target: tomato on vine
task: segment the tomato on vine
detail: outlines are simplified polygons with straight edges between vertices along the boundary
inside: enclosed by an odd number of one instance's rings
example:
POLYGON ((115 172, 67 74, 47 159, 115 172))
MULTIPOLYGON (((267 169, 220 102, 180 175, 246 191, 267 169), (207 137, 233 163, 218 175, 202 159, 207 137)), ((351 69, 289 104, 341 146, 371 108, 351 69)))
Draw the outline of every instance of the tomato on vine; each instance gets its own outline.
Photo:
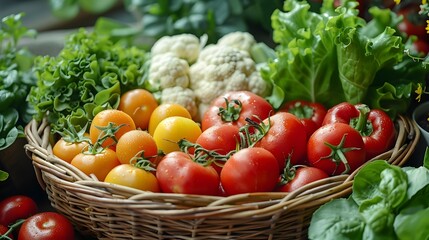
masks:
POLYGON ((89 175, 94 174, 98 180, 103 181, 108 173, 112 169, 120 164, 119 160, 117 158, 115 151, 109 148, 103 148, 91 146, 88 150, 78 154, 72 159, 71 164, 89 176, 89 175))
POLYGON ((140 167, 130 164, 122 164, 115 167, 109 172, 104 180, 104 182, 112 183, 137 189, 145 191, 158 192, 160 191, 158 181, 153 173, 140 167))
POLYGON ((203 161, 193 158, 190 154, 180 151, 174 151, 165 155, 158 165, 156 171, 156 176, 160 185, 162 192, 169 193, 194 194, 205 195, 218 195, 220 182, 219 176, 215 169, 210 164, 210 162, 203 161))
POLYGON ((118 141, 116 147, 116 154, 119 161, 123 164, 130 164, 133 159, 140 157, 149 160, 156 161, 157 154, 158 152, 156 143, 152 136, 146 131, 136 129, 125 133, 118 141))
POLYGON ((52 150, 54 155, 63 160, 70 163, 73 158, 87 148, 89 145, 90 140, 89 135, 86 131, 86 126, 79 131, 77 131, 75 127, 68 121, 68 128, 64 129, 60 133, 61 137, 54 145, 52 150))
POLYGON ((6 198, 0 201, 0 225, 8 226, 20 219, 24 219, 33 215, 38 212, 38 207, 36 202, 31 198, 27 196, 23 195, 14 195, 6 198))
POLYGON ((114 109, 109 109, 98 112, 94 117, 91 123, 89 131, 91 141, 94 143, 101 140, 102 142, 101 146, 106 147, 115 147, 116 143, 121 136, 127 132, 131 130, 135 130, 136 128, 135 124, 132 118, 126 113, 122 111, 114 109))
POLYGON ((186 139, 189 141, 194 143, 201 134, 202 132, 199 124, 191 119, 184 117, 176 116, 172 116, 174 117, 169 117, 161 121, 156 128, 154 132, 153 137, 159 150, 160 150, 166 154, 175 151, 179 150, 178 142, 182 139, 186 139))
POLYGON ((203 131, 214 125, 230 124, 240 127, 247 124, 246 118, 248 118, 256 122, 259 122, 267 117, 274 112, 274 110, 270 103, 262 97, 249 91, 230 91, 214 99, 207 110, 204 114, 201 123, 203 131))

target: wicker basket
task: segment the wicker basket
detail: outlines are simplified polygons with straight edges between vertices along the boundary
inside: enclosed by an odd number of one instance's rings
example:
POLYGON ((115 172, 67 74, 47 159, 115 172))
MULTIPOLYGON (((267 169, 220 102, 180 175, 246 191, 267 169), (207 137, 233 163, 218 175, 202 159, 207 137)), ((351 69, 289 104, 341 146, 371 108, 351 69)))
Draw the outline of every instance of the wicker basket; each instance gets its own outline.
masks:
MULTIPOLYGON (((226 197, 157 193, 146 192, 97 181, 87 176, 71 165, 59 159, 52 154, 50 141, 52 137, 49 125, 46 121, 39 123, 33 120, 25 128, 28 143, 25 148, 34 165, 39 184, 45 189, 53 207, 68 217, 80 233, 102 239, 295 239, 305 239, 312 214, 317 208, 331 199, 345 197, 351 193, 353 178, 357 170, 351 174, 332 177, 312 183, 291 193, 265 193, 243 194, 226 197)), ((387 159, 391 164, 402 166, 412 154, 420 138, 420 134, 415 123, 408 118, 400 116, 396 121, 398 135, 394 148, 378 157, 378 159, 387 159)))

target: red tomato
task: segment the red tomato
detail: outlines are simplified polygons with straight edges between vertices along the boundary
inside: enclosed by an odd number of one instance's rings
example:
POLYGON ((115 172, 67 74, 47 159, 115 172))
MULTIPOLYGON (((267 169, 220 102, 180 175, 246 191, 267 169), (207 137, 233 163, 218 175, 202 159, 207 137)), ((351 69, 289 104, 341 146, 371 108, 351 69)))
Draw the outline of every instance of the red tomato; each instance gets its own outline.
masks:
POLYGON ((416 52, 416 54, 420 54, 427 55, 429 52, 429 44, 428 40, 422 39, 417 39, 417 40, 413 42, 412 48, 411 50, 412 52, 416 52))
MULTIPOLYGON (((239 127, 232 125, 217 125, 211 127, 207 129, 200 135, 195 142, 205 149, 214 151, 222 155, 225 155, 236 149, 238 144, 240 140, 239 131, 239 127)), ((214 162, 213 166, 219 174, 223 163, 217 163, 221 165, 217 165, 214 162)))
MULTIPOLYGON (((5 225, 0 225, 0 236, 3 235, 8 231, 9 231, 8 227, 4 226, 5 225)), ((6 236, 13 240, 14 239, 12 234, 11 232, 6 236)))
POLYGON ((272 153, 263 148, 255 147, 245 148, 238 151, 228 159, 223 168, 220 175, 222 187, 227 195, 231 195, 243 193, 260 192, 266 192, 273 191, 278 180, 279 174, 279 167, 276 159, 272 153))
POLYGON ((282 112, 287 112, 291 113, 299 118, 301 122, 306 128, 307 136, 310 137, 313 132, 321 126, 327 111, 325 107, 321 103, 310 102, 302 100, 296 100, 290 101, 285 103, 279 111, 282 112))
POLYGON ((283 112, 279 112, 264 120, 263 124, 271 126, 263 138, 254 145, 256 147, 261 147, 271 152, 277 159, 280 170, 282 170, 285 166, 285 160, 289 157, 292 164, 295 165, 301 163, 305 159, 307 140, 306 129, 299 119, 291 113, 283 112))
POLYGON ((291 192, 295 190, 312 182, 323 179, 329 177, 327 173, 326 174, 323 170, 313 167, 309 167, 303 166, 305 167, 298 167, 295 171, 294 169, 293 177, 290 179, 286 179, 282 178, 280 181, 280 185, 277 190, 283 192, 291 192))
POLYGON ((308 161, 311 166, 321 169, 329 175, 336 175, 353 171, 365 162, 366 155, 364 142, 359 132, 348 124, 340 123, 332 123, 330 124, 324 125, 313 133, 308 142, 307 149, 308 161))
POLYGON ((212 166, 205 166, 194 161, 189 154, 178 151, 173 151, 164 156, 164 157, 157 166, 156 176, 162 192, 171 193, 193 194, 206 195, 218 195, 220 182, 218 173, 216 171, 212 166))
POLYGON ((35 201, 31 198, 26 196, 20 195, 14 195, 3 199, 0 203, 0 225, 8 226, 13 223, 20 219, 24 219, 38 212, 38 207, 35 201))
POLYGON ((25 220, 21 227, 19 231, 18 240, 60 240, 74 240, 74 231, 73 226, 69 220, 61 214, 54 212, 43 212, 32 216, 25 220))
POLYGON ((259 122, 269 116, 274 110, 270 103, 262 97, 248 91, 233 91, 224 94, 214 99, 205 113, 202 120, 202 130, 204 131, 211 126, 215 125, 228 124, 235 125, 239 127, 247 124, 246 118, 249 118, 256 122, 259 122), (228 102, 229 107, 226 104, 226 99, 228 102))

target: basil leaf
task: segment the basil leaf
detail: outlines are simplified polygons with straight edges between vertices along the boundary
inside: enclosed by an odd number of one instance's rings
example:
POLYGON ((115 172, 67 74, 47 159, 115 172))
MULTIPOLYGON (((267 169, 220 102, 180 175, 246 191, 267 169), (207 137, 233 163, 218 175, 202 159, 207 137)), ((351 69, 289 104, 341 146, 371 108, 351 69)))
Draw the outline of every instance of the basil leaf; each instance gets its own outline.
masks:
POLYGON ((357 204, 350 198, 346 199, 337 199, 329 202, 323 205, 314 212, 308 231, 309 239, 335 239, 339 240, 344 239, 361 239, 365 224, 359 213, 357 204))

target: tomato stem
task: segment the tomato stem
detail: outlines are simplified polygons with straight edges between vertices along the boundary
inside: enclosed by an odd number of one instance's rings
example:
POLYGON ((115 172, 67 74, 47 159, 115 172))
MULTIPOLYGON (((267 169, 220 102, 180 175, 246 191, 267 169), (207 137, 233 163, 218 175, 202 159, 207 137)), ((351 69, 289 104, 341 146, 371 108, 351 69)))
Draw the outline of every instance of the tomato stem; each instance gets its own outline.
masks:
POLYGON ((359 116, 356 118, 351 120, 350 124, 362 135, 360 136, 369 136, 372 132, 373 130, 372 123, 368 121, 368 117, 370 112, 370 108, 366 105, 362 104, 360 104, 356 106, 356 108, 359 112, 359 116))
POLYGON ((195 162, 200 164, 204 166, 208 166, 214 163, 219 166, 223 166, 218 162, 226 162, 230 157, 230 156, 236 152, 236 149, 231 151, 225 155, 220 154, 217 152, 213 150, 208 150, 203 147, 199 144, 195 143, 193 143, 185 139, 181 139, 178 143, 180 149, 184 152, 188 154, 189 154, 189 150, 190 148, 194 148, 194 155, 191 159, 195 162))
POLYGON ((218 115, 221 117, 222 121, 227 122, 233 122, 238 120, 240 116, 240 113, 242 109, 242 102, 237 99, 233 99, 232 102, 228 101, 227 97, 226 99, 225 97, 225 102, 226 106, 225 108, 221 107, 219 109, 218 115))
POLYGON ((321 158, 324 159, 329 159, 335 163, 337 168, 333 171, 335 172, 341 162, 345 165, 345 170, 340 174, 345 174, 349 172, 350 170, 350 166, 346 157, 344 153, 351 151, 358 150, 360 150, 360 148, 354 147, 345 148, 344 146, 347 134, 344 134, 339 144, 337 145, 336 146, 327 142, 323 143, 327 146, 332 150, 330 154, 328 156, 321 158))
POLYGON ((2 235, 0 235, 0 239, 12 240, 13 239, 7 236, 12 233, 15 229, 22 225, 22 223, 27 219, 20 219, 18 220, 14 223, 12 225, 8 226, 8 230, 2 235))

